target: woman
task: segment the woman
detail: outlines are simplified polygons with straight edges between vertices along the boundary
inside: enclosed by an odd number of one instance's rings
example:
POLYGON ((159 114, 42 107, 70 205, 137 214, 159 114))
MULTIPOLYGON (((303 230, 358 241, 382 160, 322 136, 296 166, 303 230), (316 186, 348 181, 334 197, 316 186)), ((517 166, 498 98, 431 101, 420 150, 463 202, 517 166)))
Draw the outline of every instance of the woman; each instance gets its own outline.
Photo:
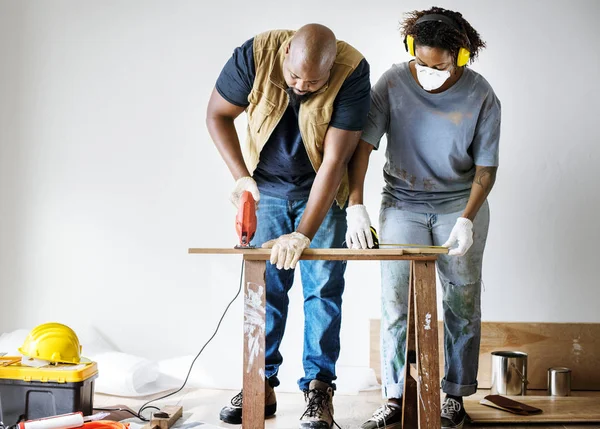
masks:
MULTIPOLYGON (((498 164, 498 148, 500 132, 500 103, 489 83, 480 75, 467 67, 485 46, 478 33, 459 13, 439 8, 409 13, 402 26, 406 48, 415 58, 407 63, 395 65, 382 76, 372 90, 372 102, 368 122, 350 166, 351 192, 347 217, 348 223, 347 242, 349 247, 362 248, 369 246, 370 220, 362 200, 364 179, 371 150, 378 148, 381 137, 387 135, 386 163, 384 169, 385 184, 380 213, 380 240, 384 243, 412 243, 426 245, 442 245, 450 248, 449 254, 438 257, 438 273, 442 284, 445 333, 445 376, 441 384, 445 395, 441 418, 442 428, 461 428, 465 419, 462 397, 476 393, 480 335, 480 298, 482 261, 489 223, 489 209, 486 199, 494 183, 498 164)), ((383 394, 387 401, 362 425, 363 429, 400 427, 406 361, 405 356, 409 271, 409 263, 404 261, 387 261, 381 263, 382 283, 382 374, 383 394)))

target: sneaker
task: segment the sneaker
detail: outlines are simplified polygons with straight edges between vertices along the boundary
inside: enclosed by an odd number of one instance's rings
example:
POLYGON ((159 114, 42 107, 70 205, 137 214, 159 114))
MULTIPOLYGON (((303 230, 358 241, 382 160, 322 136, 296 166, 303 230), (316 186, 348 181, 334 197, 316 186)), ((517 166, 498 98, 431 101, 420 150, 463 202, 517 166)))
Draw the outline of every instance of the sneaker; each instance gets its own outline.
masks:
POLYGON ((442 429, 460 429, 462 428, 466 418, 466 412, 462 403, 462 402, 448 396, 447 395, 442 406, 441 415, 441 425, 442 429))
POLYGON ((333 416, 334 412, 332 403, 333 391, 332 387, 327 383, 317 380, 312 380, 309 385, 309 389, 304 392, 306 404, 306 408, 300 419, 300 429, 330 429, 333 424, 333 416))
MULTIPOLYGON (((230 400, 230 405, 223 407, 220 413, 220 420, 226 423, 240 425, 242 421, 243 389, 230 400)), ((273 388, 266 381, 265 386, 265 418, 271 417, 276 413, 277 405, 276 396, 273 388)))
POLYGON ((402 421, 402 406, 392 403, 386 403, 377 409, 373 414, 371 418, 361 425, 361 429, 377 429, 381 428, 394 429, 400 429, 402 421))

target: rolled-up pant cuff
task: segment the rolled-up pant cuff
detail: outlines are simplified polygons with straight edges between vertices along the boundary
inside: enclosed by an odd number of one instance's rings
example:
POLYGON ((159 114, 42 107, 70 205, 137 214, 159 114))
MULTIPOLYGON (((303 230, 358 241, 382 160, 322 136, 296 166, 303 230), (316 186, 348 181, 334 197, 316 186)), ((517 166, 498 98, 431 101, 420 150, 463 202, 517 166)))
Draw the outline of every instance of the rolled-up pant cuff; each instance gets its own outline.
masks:
POLYGON ((473 384, 469 385, 461 385, 450 382, 443 378, 442 383, 442 388, 443 392, 449 395, 456 396, 469 396, 475 394, 477 390, 477 382, 473 384))
POLYGON ((266 378, 266 382, 268 382, 270 386, 271 387, 273 388, 279 386, 280 384, 280 382, 277 376, 275 375, 271 375, 273 376, 267 376, 266 378))

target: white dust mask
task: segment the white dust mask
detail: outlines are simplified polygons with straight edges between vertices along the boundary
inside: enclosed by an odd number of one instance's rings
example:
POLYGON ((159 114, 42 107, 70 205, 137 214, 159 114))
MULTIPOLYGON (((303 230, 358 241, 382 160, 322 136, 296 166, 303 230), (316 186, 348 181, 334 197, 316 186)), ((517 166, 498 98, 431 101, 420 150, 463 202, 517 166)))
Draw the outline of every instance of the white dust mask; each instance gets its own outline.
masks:
POLYGON ((446 70, 442 71, 420 65, 415 63, 417 73, 417 77, 420 84, 426 91, 430 91, 435 90, 441 87, 450 76, 450 72, 446 70))

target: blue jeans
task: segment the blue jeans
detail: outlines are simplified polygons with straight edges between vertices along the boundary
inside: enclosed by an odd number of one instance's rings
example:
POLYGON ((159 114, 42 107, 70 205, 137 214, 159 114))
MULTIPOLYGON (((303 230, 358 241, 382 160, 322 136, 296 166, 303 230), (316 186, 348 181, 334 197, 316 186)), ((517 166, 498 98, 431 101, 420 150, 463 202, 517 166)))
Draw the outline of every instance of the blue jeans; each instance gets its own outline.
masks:
MULTIPOLYGON (((305 318, 303 360, 304 376, 297 381, 301 390, 308 390, 310 381, 316 379, 330 384, 334 387, 333 382, 336 378, 335 365, 339 356, 342 294, 345 286, 344 277, 346 261, 309 261, 301 260, 299 264, 301 273, 304 301, 304 314, 305 318)), ((289 302, 288 293, 294 280, 294 270, 279 270, 267 260, 266 275, 266 337, 265 374, 271 386, 280 385, 277 376, 278 370, 283 361, 279 348, 284 334, 289 302)), ((297 227, 306 207, 307 200, 290 201, 262 194, 257 213, 257 232, 251 244, 258 246, 283 234, 292 233, 297 227)), ((312 248, 343 248, 346 229, 346 213, 334 203, 311 243, 312 248)))
MULTIPOLYGON (((474 243, 464 256, 439 255, 437 269, 443 292, 445 374, 441 387, 445 393, 457 396, 467 396, 476 392, 481 326, 480 294, 481 290, 482 260, 489 226, 489 207, 486 201, 479 211, 473 223, 474 243)), ((381 261, 382 287, 381 349, 383 396, 387 398, 401 398, 403 393, 405 372, 409 274, 409 261, 381 261)), ((380 213, 380 239, 382 243, 408 243, 428 245, 443 245, 449 237, 457 219, 463 212, 447 214, 427 214, 410 212, 399 209, 393 203, 383 202, 380 213)))

